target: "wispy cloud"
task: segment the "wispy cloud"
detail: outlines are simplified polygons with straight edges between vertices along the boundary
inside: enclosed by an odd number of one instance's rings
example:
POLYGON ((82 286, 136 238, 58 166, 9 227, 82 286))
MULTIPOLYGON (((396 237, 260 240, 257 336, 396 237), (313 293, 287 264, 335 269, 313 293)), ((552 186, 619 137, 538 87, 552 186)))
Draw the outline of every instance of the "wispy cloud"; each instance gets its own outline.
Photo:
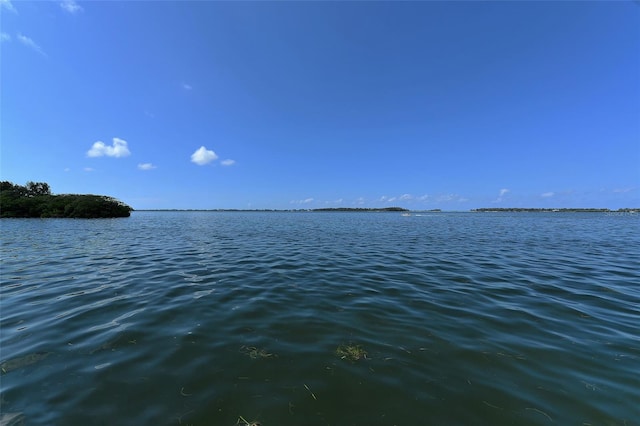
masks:
POLYGON ((191 85, 184 82, 183 83, 182 81, 181 86, 184 90, 190 91, 194 88, 191 85))
POLYGON ((444 194, 437 196, 435 200, 437 203, 440 202, 456 202, 461 203, 469 201, 469 199, 462 196, 458 194, 453 193, 451 194, 444 194))
POLYGON ((101 141, 95 142, 87 153, 87 157, 100 157, 105 156, 112 157, 116 157, 116 158, 129 156, 131 154, 128 148, 128 145, 126 141, 118 138, 113 138, 113 142, 111 146, 107 145, 101 141))
POLYGON ((92 172, 96 170, 90 167, 85 167, 83 170, 86 172, 92 172))
POLYGON ((225 159, 220 162, 221 165, 226 166, 231 166, 235 164, 235 160, 229 159, 225 159))
POLYGON ((549 198, 554 196, 556 194, 553 192, 546 192, 541 194, 541 197, 545 198, 549 198))
POLYGON ((505 188, 501 189, 500 189, 498 198, 495 200, 494 201, 495 203, 499 203, 503 201, 505 195, 510 192, 510 190, 505 188))
POLYGON ((314 198, 309 197, 309 198, 298 200, 293 200, 289 202, 292 204, 308 204, 314 201, 314 198))
POLYGON ((12 12, 17 14, 17 10, 16 9, 13 5, 10 0, 0 0, 0 8, 4 8, 12 12))
POLYGON ((2 32, 0 34, 0 42, 4 42, 11 41, 11 36, 9 34, 2 32))
POLYGON ((17 37, 18 41, 42 55, 46 57, 47 55, 39 45, 32 39, 18 32, 17 37))
POLYGON ((141 163, 137 166, 139 170, 147 171, 150 170, 157 168, 157 166, 156 166, 151 163, 141 163))
POLYGON ((64 0, 59 3, 59 4, 62 9, 69 13, 74 14, 83 11, 83 8, 77 3, 73 0, 64 0))
POLYGON ((458 197, 454 194, 442 194, 444 195, 439 195, 437 199, 438 202, 448 202, 453 201, 458 197))
POLYGON ((627 188, 617 188, 612 191, 615 193, 626 193, 634 191, 637 188, 629 187, 627 188))
POLYGON ((205 146, 201 146, 199 149, 194 152, 191 156, 191 161, 196 164, 201 166, 209 163, 217 159, 218 157, 214 151, 208 150, 205 146))
POLYGON ((406 193, 399 196, 394 196, 390 197, 382 195, 377 201, 382 202, 391 203, 397 201, 410 201, 415 199, 415 197, 411 194, 406 193))
POLYGON ((454 193, 448 193, 436 195, 430 195, 426 194, 417 196, 409 193, 407 193, 397 196, 383 196, 378 199, 379 202, 384 202, 388 204, 398 202, 405 202, 410 204, 419 203, 460 203, 468 202, 469 199, 454 193))

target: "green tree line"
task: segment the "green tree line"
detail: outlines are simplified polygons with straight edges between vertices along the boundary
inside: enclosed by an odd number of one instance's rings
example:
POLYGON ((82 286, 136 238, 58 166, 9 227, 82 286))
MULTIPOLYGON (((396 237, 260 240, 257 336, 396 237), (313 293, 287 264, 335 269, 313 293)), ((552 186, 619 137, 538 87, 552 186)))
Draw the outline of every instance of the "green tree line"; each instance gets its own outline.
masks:
POLYGON ((409 211, 408 209, 397 207, 370 208, 361 208, 339 207, 333 207, 331 208, 318 208, 311 210, 318 212, 400 212, 409 211))
POLYGON ((49 184, 42 182, 29 182, 24 186, 19 185, 3 180, 0 184, 0 217, 5 218, 95 218, 128 217, 133 209, 124 203, 111 197, 99 195, 86 195, 68 194, 52 195, 49 184))

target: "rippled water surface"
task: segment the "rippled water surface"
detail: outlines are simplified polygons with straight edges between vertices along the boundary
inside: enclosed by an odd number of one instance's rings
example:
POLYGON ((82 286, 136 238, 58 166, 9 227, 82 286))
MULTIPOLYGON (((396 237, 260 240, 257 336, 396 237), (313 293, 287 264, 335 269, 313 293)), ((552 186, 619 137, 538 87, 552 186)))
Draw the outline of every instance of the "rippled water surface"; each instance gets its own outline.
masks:
POLYGON ((225 425, 257 421, 264 425, 640 425, 640 215, 588 213, 423 213, 405 217, 397 213, 306 213, 134 212, 130 218, 109 220, 1 220, 0 412, 24 414, 27 425, 225 425), (366 352, 351 360, 345 353, 349 346, 366 352))

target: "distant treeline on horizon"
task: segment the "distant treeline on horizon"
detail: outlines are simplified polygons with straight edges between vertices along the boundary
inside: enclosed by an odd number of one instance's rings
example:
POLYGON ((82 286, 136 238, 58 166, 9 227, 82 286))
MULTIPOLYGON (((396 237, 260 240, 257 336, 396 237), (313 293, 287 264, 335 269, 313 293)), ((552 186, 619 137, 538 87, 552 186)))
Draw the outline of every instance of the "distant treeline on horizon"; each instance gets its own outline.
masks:
POLYGON ((472 209, 471 212, 636 212, 640 211, 640 208, 623 208, 616 210, 611 210, 607 208, 480 208, 476 209, 472 209))
MULTIPOLYGON (((432 213, 443 212, 443 209, 430 209, 426 210, 420 209, 413 210, 399 207, 373 208, 360 208, 339 207, 335 208, 297 209, 226 209, 222 208, 218 209, 136 209, 136 211, 178 212, 414 212, 418 213, 423 212, 428 212, 432 213)), ((480 208, 467 210, 471 212, 602 212, 621 212, 640 213, 640 208, 624 208, 613 210, 606 208, 517 208, 480 208)), ((449 212, 465 212, 463 209, 449 212)))
MULTIPOLYGON (((355 208, 339 207, 337 208, 328 208, 306 209, 137 209, 137 211, 184 211, 221 212, 405 212, 410 210, 398 207, 372 208, 355 208)), ((429 211, 440 211, 439 209, 429 211)))

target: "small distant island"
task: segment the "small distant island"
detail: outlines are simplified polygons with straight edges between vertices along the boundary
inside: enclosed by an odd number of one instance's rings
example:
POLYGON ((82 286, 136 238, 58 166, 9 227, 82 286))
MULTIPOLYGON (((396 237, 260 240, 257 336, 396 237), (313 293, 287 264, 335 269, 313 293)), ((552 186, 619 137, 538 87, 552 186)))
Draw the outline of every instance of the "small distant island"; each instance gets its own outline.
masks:
POLYGON ((19 185, 3 180, 0 184, 0 218, 105 218, 128 217, 133 209, 124 203, 112 197, 100 195, 79 194, 66 194, 52 195, 49 184, 42 182, 29 182, 24 186, 19 185))
POLYGON ((480 208, 476 209, 472 209, 471 212, 573 212, 597 212, 601 213, 605 212, 639 212, 640 209, 628 208, 623 208, 616 210, 611 210, 607 208, 480 208))

